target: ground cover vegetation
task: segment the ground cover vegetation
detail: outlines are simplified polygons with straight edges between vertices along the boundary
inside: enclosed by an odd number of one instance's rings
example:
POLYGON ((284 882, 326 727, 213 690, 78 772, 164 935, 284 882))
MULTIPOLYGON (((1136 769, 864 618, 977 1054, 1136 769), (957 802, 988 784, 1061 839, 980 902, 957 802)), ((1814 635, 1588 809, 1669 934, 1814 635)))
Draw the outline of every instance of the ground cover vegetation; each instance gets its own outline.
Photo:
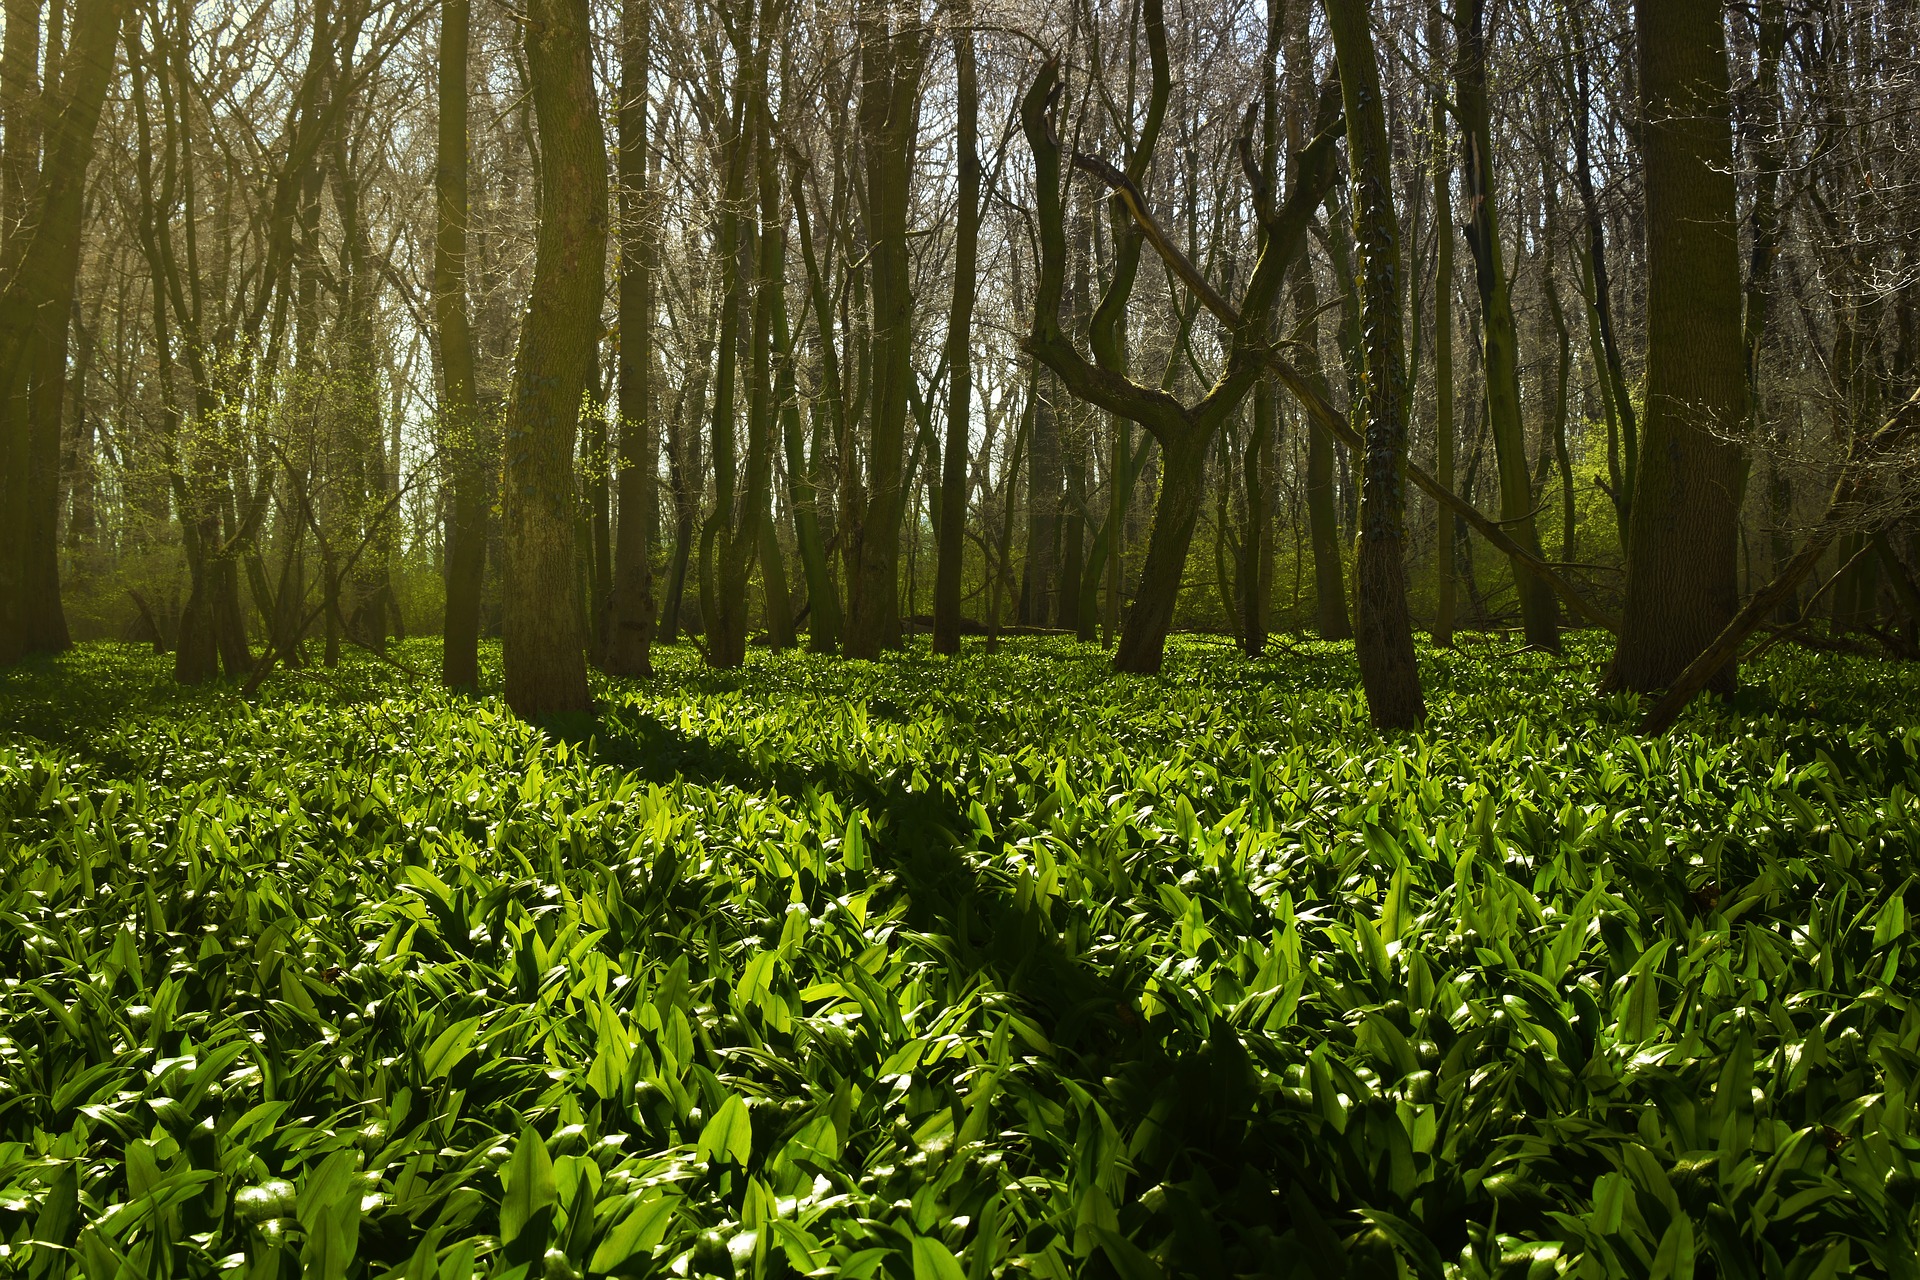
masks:
POLYGON ((1920 1034, 1909 961, 1920 572, 1920 5, 1904 0, 286 0, 0 0, 0 1269, 51 1276, 888 1275, 1779 1277, 1917 1276, 1910 1097, 1920 1034))
MULTIPOLYGON (((761 651, 718 673, 684 645, 659 649, 651 683, 596 680, 599 714, 554 734, 367 657, 272 679, 253 698, 174 685, 163 660, 132 646, 91 645, 0 674, 0 1235, 9 1271, 33 1277, 610 1275, 1073 1276, 1912 1276, 1920 1013, 1910 922, 1920 825, 1920 687, 1911 667, 1774 648, 1734 703, 1699 704, 1668 738, 1636 737, 1637 698, 1589 696, 1608 649, 1577 633, 1565 657, 1517 655, 1498 638, 1418 652, 1430 719, 1415 736, 1372 731, 1351 646, 1293 641, 1256 663, 1217 643, 1177 639, 1160 680, 1115 678, 1098 647, 1040 639, 938 659, 919 645, 871 664, 761 651)), ((409 641, 393 660, 430 668, 438 645, 409 641)))

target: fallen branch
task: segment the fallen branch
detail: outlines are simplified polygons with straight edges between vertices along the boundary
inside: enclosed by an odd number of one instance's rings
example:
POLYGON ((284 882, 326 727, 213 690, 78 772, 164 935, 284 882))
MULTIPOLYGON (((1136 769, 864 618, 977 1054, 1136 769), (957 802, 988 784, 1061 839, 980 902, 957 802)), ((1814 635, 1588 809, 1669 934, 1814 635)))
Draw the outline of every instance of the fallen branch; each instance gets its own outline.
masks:
MULTIPOLYGON (((1157 224, 1136 187, 1110 163, 1077 152, 1071 158, 1075 167, 1098 178, 1112 189, 1171 270, 1216 317, 1237 330, 1242 321, 1239 313, 1201 274, 1157 224)), ((1420 488, 1461 517, 1498 550, 1521 563, 1553 589, 1574 613, 1617 635, 1619 623, 1590 602, 1546 561, 1525 550, 1493 521, 1409 460, 1406 464, 1407 473, 1420 488)), ((1315 421, 1356 452, 1364 452, 1365 442, 1344 416, 1313 387, 1306 377, 1275 349, 1261 352, 1265 364, 1315 421)))
POLYGON ((1745 641, 1810 574, 1831 544, 1845 531, 1858 528, 1865 517, 1865 492, 1870 469, 1920 430, 1920 393, 1918 389, 1871 438, 1856 443, 1849 451, 1825 514, 1792 560, 1737 613, 1711 644, 1686 668, 1639 726, 1642 734, 1660 734, 1671 728, 1684 708, 1731 659, 1745 641))

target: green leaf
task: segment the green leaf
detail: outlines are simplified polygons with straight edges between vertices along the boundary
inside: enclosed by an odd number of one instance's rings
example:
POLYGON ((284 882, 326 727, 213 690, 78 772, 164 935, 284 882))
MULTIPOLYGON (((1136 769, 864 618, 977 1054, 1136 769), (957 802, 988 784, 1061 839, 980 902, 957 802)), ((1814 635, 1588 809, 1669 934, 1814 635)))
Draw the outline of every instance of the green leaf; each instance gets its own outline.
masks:
POLYGON ((331 1152, 317 1167, 309 1171, 301 1183, 297 1198, 296 1215, 302 1226, 310 1233, 317 1233, 321 1215, 333 1204, 350 1198, 357 1214, 360 1196, 357 1177, 362 1155, 356 1150, 344 1149, 331 1152))
POLYGON ((750 1158, 752 1144, 751 1121, 747 1107, 739 1095, 729 1095, 720 1108, 705 1124, 697 1142, 697 1157, 711 1163, 722 1159, 744 1167, 750 1158))
POLYGON ((500 1209, 500 1233, 503 1243, 513 1243, 539 1212, 554 1205, 558 1198, 558 1186, 553 1165, 545 1143, 532 1126, 523 1128, 516 1142, 513 1153, 503 1172, 503 1191, 500 1209))
POLYGON ((661 1242, 670 1224, 677 1197, 658 1193, 642 1200, 614 1224, 594 1251, 589 1266, 595 1272, 610 1272, 638 1254, 649 1253, 661 1242))
POLYGON ((931 1237, 915 1235, 912 1240, 912 1251, 914 1280, 966 1280, 965 1274, 954 1256, 940 1240, 931 1237))
POLYGON ((452 1023, 436 1037, 421 1060, 425 1079, 430 1082, 447 1076, 466 1056, 470 1050, 482 1019, 481 1014, 452 1023))
POLYGON ((1695 1258, 1694 1228, 1690 1218, 1683 1212, 1673 1217, 1657 1248, 1649 1274, 1649 1280, 1692 1280, 1695 1258))
MULTIPOLYGON (((1096 1227, 1095 1234, 1098 1242, 1122 1280, 1166 1280, 1163 1271, 1147 1253, 1115 1231, 1104 1227, 1096 1227)), ((917 1274, 914 1280, 923 1280, 917 1274)))

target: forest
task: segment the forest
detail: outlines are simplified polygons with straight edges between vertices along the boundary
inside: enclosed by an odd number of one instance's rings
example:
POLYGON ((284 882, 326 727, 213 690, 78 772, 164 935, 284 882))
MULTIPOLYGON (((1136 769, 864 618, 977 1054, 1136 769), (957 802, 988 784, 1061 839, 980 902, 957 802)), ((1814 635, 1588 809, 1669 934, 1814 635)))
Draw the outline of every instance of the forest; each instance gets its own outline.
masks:
POLYGON ((1506 1280, 1920 1280, 1920 148, 1920 5, 1911 0, 129 0, 125 0, 0 0, 0 1272, 33 1280, 584 1280, 588 1277, 1506 1280))

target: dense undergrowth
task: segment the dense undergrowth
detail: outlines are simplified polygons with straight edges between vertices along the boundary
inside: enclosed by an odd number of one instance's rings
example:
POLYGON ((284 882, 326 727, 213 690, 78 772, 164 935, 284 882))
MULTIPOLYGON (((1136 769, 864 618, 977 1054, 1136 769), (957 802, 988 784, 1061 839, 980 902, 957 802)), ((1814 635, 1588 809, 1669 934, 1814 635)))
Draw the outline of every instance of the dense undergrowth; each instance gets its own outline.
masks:
MULTIPOLYGON (((1289 643, 1255 665, 1214 644, 1181 642, 1161 680, 1115 680, 1094 649, 1037 641, 944 664, 919 651, 877 665, 761 654, 731 675, 670 649, 654 684, 604 687, 600 719, 547 734, 372 660, 274 680, 258 700, 171 687, 160 659, 103 645, 0 676, 0 1270, 48 1276, 829 1275, 927 1280, 1036 1276, 1916 1277, 1920 985, 1910 922, 1920 827, 1920 681, 1909 668, 1780 652, 1732 706, 1701 706, 1670 741, 1632 738, 1633 706, 1591 696, 1602 649, 1584 640, 1562 661, 1474 638, 1458 653, 1422 652, 1433 722, 1423 735, 1383 740, 1367 729, 1349 649, 1289 643)), ((410 643, 399 661, 432 671, 432 646, 410 643)))

